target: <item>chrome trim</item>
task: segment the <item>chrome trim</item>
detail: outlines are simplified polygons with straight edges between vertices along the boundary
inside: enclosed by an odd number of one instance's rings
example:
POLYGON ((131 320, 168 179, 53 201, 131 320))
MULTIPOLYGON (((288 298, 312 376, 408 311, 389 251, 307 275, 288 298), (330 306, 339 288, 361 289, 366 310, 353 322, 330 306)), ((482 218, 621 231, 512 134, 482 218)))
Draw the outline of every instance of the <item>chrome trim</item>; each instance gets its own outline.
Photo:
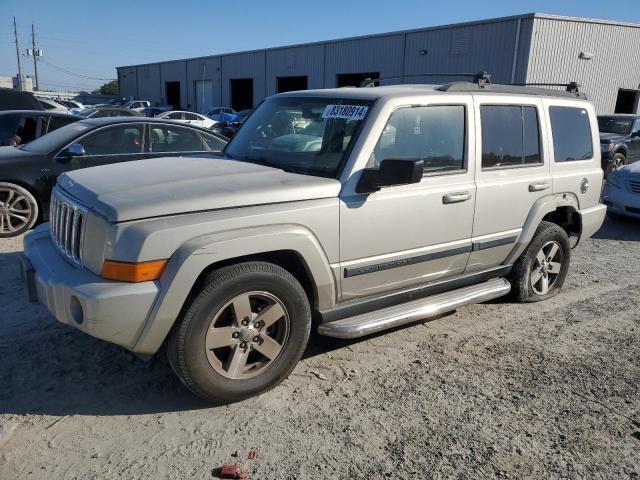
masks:
POLYGON ((511 288, 510 282, 503 278, 497 278, 486 282, 450 291, 376 311, 319 325, 318 330, 319 334, 336 338, 356 338, 416 321, 425 319, 448 312, 469 304, 481 303, 508 294, 511 288))
POLYGON ((50 232, 52 240, 58 251, 73 264, 78 265, 82 265, 82 254, 84 243, 84 237, 85 227, 88 211, 85 207, 81 206, 56 188, 52 193, 50 208, 50 232))

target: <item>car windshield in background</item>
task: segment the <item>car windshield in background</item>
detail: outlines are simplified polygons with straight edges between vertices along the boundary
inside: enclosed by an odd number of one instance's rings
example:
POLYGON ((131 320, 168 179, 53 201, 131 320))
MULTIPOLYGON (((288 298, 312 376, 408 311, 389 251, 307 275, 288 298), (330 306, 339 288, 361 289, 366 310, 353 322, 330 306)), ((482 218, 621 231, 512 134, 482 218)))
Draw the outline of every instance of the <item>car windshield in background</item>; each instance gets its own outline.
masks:
POLYGON ((78 115, 87 117, 88 116, 93 113, 97 111, 97 109, 93 108, 87 108, 75 113, 78 115))
POLYGON ((77 122, 62 127, 28 143, 19 146, 18 148, 28 152, 40 154, 47 154, 58 148, 60 148, 70 143, 82 133, 90 128, 90 126, 81 122, 77 122))
POLYGON ((327 177, 337 177, 343 158, 355 141, 360 131, 360 127, 373 103, 371 100, 318 97, 277 97, 266 101, 250 116, 225 150, 225 154, 234 159, 264 164, 296 173, 327 177))
POLYGON ((599 132, 618 134, 621 135, 628 135, 631 131, 632 126, 633 122, 633 118, 624 118, 607 116, 598 117, 599 132))

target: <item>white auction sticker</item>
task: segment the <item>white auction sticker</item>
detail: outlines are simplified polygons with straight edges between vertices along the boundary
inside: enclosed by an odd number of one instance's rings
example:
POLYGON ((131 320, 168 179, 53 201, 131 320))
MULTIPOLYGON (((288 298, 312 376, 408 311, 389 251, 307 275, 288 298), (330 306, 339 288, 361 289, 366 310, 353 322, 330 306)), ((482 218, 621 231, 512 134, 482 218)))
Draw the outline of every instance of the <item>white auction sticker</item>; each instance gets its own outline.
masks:
POLYGON ((322 115, 322 118, 329 119, 337 119, 360 120, 364 118, 368 110, 368 106, 354 105, 327 105, 322 115))

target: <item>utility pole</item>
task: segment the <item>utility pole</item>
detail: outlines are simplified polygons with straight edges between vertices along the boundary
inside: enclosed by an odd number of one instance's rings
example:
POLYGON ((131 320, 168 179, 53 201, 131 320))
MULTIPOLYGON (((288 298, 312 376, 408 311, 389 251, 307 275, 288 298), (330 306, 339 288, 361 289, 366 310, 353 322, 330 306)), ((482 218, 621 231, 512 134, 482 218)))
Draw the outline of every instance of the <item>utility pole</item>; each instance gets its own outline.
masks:
POLYGON ((39 90, 38 74, 37 61, 38 53, 36 48, 35 29, 33 22, 32 25, 32 42, 33 60, 34 64, 35 82, 35 91, 39 90))
POLYGON ((14 16, 13 18, 14 32, 16 47, 17 58, 18 64, 18 83, 17 81, 18 90, 23 90, 23 84, 22 67, 20 53, 19 42, 18 38, 16 20, 14 16))

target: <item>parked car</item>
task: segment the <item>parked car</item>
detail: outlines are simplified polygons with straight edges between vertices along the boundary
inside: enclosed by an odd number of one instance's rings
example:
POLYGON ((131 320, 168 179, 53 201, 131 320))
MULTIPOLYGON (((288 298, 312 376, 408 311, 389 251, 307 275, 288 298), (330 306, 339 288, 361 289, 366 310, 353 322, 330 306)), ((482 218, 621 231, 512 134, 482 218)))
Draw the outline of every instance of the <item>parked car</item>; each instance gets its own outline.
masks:
POLYGON ((156 115, 156 118, 173 120, 179 122, 197 126, 203 128, 210 128, 216 124, 215 121, 203 115, 197 113, 184 111, 169 111, 156 115))
POLYGON ((0 238, 12 237, 25 232, 39 221, 46 221, 49 216, 49 198, 58 174, 82 168, 161 156, 175 157, 195 153, 220 151, 226 144, 226 139, 200 128, 142 117, 84 119, 58 129, 29 143, 14 147, 0 147, 0 238))
POLYGON ((56 102, 61 104, 69 109, 69 110, 78 108, 81 109, 85 108, 82 104, 73 100, 55 99, 56 102))
POLYGON ((143 116, 141 113, 135 110, 120 107, 104 106, 96 106, 94 107, 90 107, 76 112, 76 114, 85 118, 93 118, 116 117, 122 117, 143 116))
POLYGON ((51 111, 56 111, 65 113, 69 111, 69 108, 54 100, 48 98, 38 97, 38 100, 44 110, 51 111))
POLYGON ((0 111, 11 110, 44 110, 44 109, 38 100, 31 92, 21 91, 15 89, 5 88, 0 88, 0 111))
POLYGON ((59 128, 82 119, 83 117, 52 111, 14 110, 0 112, 0 146, 16 146, 23 143, 27 143, 59 128))
POLYGON ((123 108, 126 108, 139 111, 146 108, 150 108, 152 104, 148 101, 130 101, 123 104, 123 108))
MULTIPOLYGON (((228 115, 231 117, 231 121, 224 121, 216 123, 211 129, 215 132, 229 139, 233 138, 239 129, 244 123, 249 116, 253 111, 253 109, 246 109, 248 110, 243 110, 234 115, 228 115)), ((224 113, 221 117, 225 117, 224 113)))
POLYGON ((571 254, 570 235, 586 239, 601 227, 607 208, 599 203, 602 181, 595 109, 582 95, 550 90, 459 82, 438 87, 396 86, 332 89, 280 94, 263 101, 217 159, 191 157, 179 162, 163 158, 67 173, 60 177, 53 193, 52 222, 26 236, 22 266, 30 299, 40 301, 63 323, 148 357, 165 345, 171 366, 189 389, 209 402, 235 401, 267 391, 288 376, 303 353, 313 324, 321 335, 343 338, 359 337, 510 293, 520 302, 542 301, 558 293, 566 280, 571 254))
POLYGON ((227 114, 228 115, 234 115, 237 113, 234 109, 226 107, 215 107, 207 111, 206 116, 212 119, 217 122, 223 121, 221 115, 227 114))
POLYGON ((640 115, 620 114, 613 115, 599 116, 598 123, 600 134, 602 161, 602 167, 607 177, 612 170, 618 169, 626 164, 632 163, 640 160, 640 115))
POLYGON ((611 172, 604 186, 603 195, 603 203, 607 205, 607 215, 614 220, 621 221, 628 217, 640 219, 640 162, 636 162, 632 164, 621 166, 611 172))
POLYGON ((168 112, 174 110, 173 106, 165 105, 163 106, 157 106, 145 108, 141 109, 140 112, 141 113, 146 116, 150 117, 154 117, 166 112, 168 112))

